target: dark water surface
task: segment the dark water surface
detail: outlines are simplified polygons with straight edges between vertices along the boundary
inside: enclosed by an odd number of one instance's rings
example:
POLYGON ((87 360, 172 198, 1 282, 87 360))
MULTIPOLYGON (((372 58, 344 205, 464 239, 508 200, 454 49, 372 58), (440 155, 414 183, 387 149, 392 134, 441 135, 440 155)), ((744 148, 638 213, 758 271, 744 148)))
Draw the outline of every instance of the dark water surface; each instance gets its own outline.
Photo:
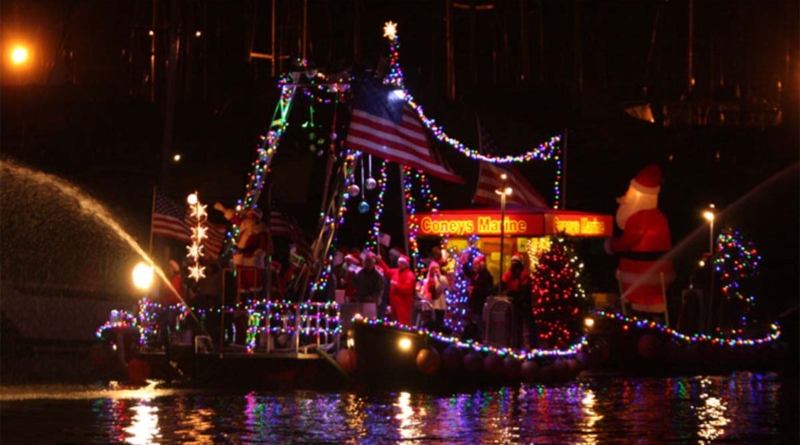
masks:
POLYGON ((739 373, 727 376, 656 379, 592 378, 554 387, 529 385, 456 394, 320 392, 241 392, 175 389, 158 386, 134 389, 110 385, 20 385, 0 387, 0 442, 4 444, 314 444, 796 444, 799 427, 797 377, 786 378, 773 374, 739 373))

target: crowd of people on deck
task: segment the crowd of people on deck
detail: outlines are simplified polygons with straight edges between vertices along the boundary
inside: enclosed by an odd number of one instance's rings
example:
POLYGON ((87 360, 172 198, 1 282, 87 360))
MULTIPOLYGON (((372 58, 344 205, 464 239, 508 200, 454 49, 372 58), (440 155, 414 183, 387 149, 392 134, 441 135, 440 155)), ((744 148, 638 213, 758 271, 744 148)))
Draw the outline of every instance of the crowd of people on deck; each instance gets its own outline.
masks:
MULTIPOLYGON (((420 325, 440 332, 450 332, 445 323, 448 293, 455 290, 455 270, 444 272, 443 264, 448 260, 440 247, 436 246, 418 266, 428 270, 420 280, 413 269, 411 259, 397 247, 377 253, 367 249, 341 247, 334 256, 326 294, 321 299, 341 303, 374 304, 377 318, 388 318, 402 325, 420 325)), ((232 262, 239 270, 238 279, 222 279, 227 269, 217 260, 204 262, 205 276, 197 281, 187 279, 185 269, 175 261, 170 262, 170 282, 172 289, 164 286, 161 302, 171 305, 182 300, 194 308, 212 308, 260 299, 282 300, 287 297, 287 284, 298 270, 290 261, 286 267, 274 260, 268 268, 241 265, 243 257, 252 251, 254 255, 263 255, 269 250, 247 249, 244 244, 232 262), (271 274, 269 279, 271 291, 268 295, 265 289, 267 272, 271 274), (247 275, 254 271, 263 271, 263 274, 247 275)), ((499 286, 487 268, 485 255, 478 255, 471 259, 466 253, 461 258, 461 272, 468 282, 465 338, 481 339, 484 327, 484 307, 488 298, 502 290, 512 301, 515 313, 520 315, 516 337, 524 340, 525 345, 533 347, 534 325, 530 299, 531 283, 530 274, 524 264, 523 256, 516 252, 512 257, 510 269, 504 272, 499 286)), ((259 215, 251 214, 257 220, 259 215)))
MULTIPOLYGON (((416 266, 424 268, 426 274, 419 280, 410 259, 399 247, 377 250, 340 247, 334 256, 326 295, 313 296, 322 301, 333 301, 344 303, 374 304, 377 318, 389 318, 402 325, 424 325, 430 329, 446 332, 447 294, 455 290, 455 270, 443 271, 447 255, 439 246, 431 248, 429 256, 416 266)), ((240 227, 237 248, 230 264, 223 264, 218 260, 204 261, 204 277, 197 281, 187 279, 187 264, 182 266, 174 260, 170 262, 169 273, 170 285, 162 289, 161 303, 172 305, 182 301, 196 309, 209 309, 257 300, 291 300, 288 287, 299 271, 299 265, 292 261, 272 261, 266 266, 274 252, 261 219, 261 212, 252 208, 242 215, 216 203, 215 208, 240 227)), ((517 253, 512 256, 510 269, 504 272, 500 283, 496 284, 486 265, 486 259, 482 254, 471 258, 466 254, 461 256, 461 272, 468 282, 465 338, 480 339, 483 332, 485 303, 489 297, 503 291, 513 302, 514 312, 520 315, 516 336, 532 347, 534 335, 534 324, 530 299, 531 285, 530 274, 524 264, 522 255, 517 253)))

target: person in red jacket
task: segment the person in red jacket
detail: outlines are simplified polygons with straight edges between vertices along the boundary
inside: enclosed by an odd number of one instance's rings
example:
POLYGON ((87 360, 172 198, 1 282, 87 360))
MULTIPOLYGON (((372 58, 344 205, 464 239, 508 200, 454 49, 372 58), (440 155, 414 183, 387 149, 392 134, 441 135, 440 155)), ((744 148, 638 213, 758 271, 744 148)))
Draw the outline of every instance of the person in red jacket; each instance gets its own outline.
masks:
POLYGON ((381 259, 379 264, 386 274, 386 278, 390 279, 389 294, 389 304, 391 308, 391 318, 402 325, 411 325, 411 315, 413 306, 416 287, 416 277, 409 267, 410 263, 410 259, 405 255, 401 255, 397 260, 398 268, 391 268, 381 259))
POLYGON ((657 207, 658 197, 662 175, 661 169, 656 165, 648 165, 630 183, 630 187, 624 196, 617 199, 619 206, 616 216, 617 225, 623 232, 621 236, 607 239, 604 247, 609 254, 619 254, 618 278, 623 292, 622 300, 630 302, 634 311, 650 314, 666 312, 664 289, 668 288, 675 277, 672 261, 663 258, 672 248, 670 230, 666 217, 657 207))

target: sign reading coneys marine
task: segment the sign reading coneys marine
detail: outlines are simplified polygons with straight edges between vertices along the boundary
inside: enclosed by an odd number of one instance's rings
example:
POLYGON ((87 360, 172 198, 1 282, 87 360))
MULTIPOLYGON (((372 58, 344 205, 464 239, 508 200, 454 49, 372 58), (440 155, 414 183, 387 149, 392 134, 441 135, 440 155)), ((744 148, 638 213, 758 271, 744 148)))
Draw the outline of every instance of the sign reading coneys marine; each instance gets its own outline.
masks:
POLYGON ((499 236, 502 230, 506 236, 540 236, 564 233, 570 236, 608 237, 613 235, 613 219, 611 215, 595 214, 567 211, 552 211, 537 213, 518 211, 507 211, 503 224, 499 211, 482 212, 455 210, 432 213, 419 213, 408 217, 409 227, 418 226, 418 235, 427 236, 444 236, 467 237, 471 235, 486 236, 499 236))

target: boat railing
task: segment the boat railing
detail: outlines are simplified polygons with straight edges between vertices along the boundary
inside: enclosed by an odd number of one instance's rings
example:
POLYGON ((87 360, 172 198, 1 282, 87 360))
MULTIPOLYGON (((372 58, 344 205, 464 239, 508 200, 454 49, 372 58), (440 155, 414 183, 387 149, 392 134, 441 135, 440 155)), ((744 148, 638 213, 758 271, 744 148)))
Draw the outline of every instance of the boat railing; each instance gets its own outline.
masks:
POLYGON ((330 349, 338 346, 341 328, 339 307, 336 303, 316 302, 295 302, 283 300, 260 300, 243 305, 242 309, 248 313, 248 324, 247 347, 249 352, 282 352, 307 353, 314 349, 330 349))

